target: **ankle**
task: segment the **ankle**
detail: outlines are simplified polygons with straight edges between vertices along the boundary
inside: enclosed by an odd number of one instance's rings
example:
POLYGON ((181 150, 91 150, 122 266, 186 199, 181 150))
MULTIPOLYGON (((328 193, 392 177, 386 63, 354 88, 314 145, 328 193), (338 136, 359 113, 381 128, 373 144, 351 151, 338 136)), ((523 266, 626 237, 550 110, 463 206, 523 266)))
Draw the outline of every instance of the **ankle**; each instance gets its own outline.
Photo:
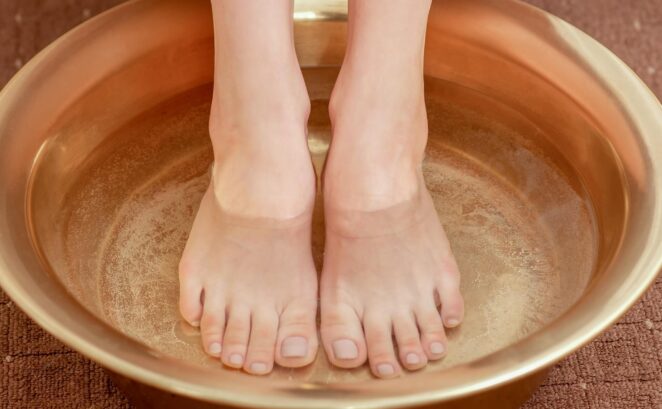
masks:
POLYGON ((416 68, 414 64, 388 67, 382 66, 371 67, 369 63, 359 61, 355 58, 346 58, 337 79, 329 101, 329 115, 334 127, 345 122, 354 122, 357 115, 361 115, 365 122, 372 120, 388 123, 390 129, 395 124, 413 125, 426 122, 423 73, 421 69, 416 68))
POLYGON ((271 87, 255 87, 256 82, 244 84, 238 80, 234 83, 229 83, 226 78, 216 79, 210 115, 209 128, 214 154, 214 179, 212 185, 218 203, 224 211, 235 216, 255 218, 291 219, 310 212, 314 198, 316 179, 306 139, 306 126, 310 105, 300 71, 298 79, 294 73, 287 83, 293 85, 284 87, 285 79, 271 87))
MULTIPOLYGON (((345 161, 349 160, 348 155, 353 156, 368 166, 386 164, 397 159, 402 162, 418 164, 422 161, 427 140, 428 128, 427 115, 423 87, 408 89, 405 85, 401 85, 402 89, 385 89, 376 87, 366 89, 362 86, 355 86, 339 77, 329 102, 329 114, 333 127, 333 141, 330 149, 345 161), (365 161, 366 155, 377 162, 365 161)), ((330 163, 336 161, 335 155, 329 154, 330 163)))
POLYGON ((312 213, 316 191, 316 176, 307 147, 304 143, 290 145, 282 143, 278 147, 270 148, 246 140, 230 145, 225 145, 215 153, 211 184, 217 203, 225 213, 250 219, 260 218, 284 220, 297 219, 312 213))
POLYGON ((284 89, 265 88, 258 92, 250 90, 237 90, 237 86, 224 87, 225 82, 218 79, 215 83, 210 113, 209 129, 215 153, 219 147, 242 143, 268 144, 306 144, 306 126, 311 107, 303 79, 299 81, 292 81, 293 85, 284 89))
POLYGON ((427 119, 423 89, 422 74, 409 71, 401 76, 391 72, 376 74, 372 77, 393 78, 383 84, 376 82, 365 73, 357 71, 349 65, 345 65, 337 81, 329 103, 329 112, 333 125, 333 139, 325 168, 324 183, 325 204, 329 207, 370 211, 381 210, 411 200, 422 187, 421 166, 427 141, 427 119))

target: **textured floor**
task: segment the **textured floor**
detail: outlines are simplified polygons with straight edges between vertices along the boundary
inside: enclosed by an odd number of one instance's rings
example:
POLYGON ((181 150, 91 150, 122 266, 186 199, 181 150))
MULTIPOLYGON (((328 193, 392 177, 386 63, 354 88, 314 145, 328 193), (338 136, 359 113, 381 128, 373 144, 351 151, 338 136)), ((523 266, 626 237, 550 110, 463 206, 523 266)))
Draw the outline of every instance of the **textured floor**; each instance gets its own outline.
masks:
MULTIPOLYGON (((610 330, 593 342, 557 365, 550 376, 524 408, 529 409, 662 409, 662 277, 654 286, 635 307, 610 330)), ((0 290, 0 409, 19 408, 131 408, 99 367, 63 345, 34 324, 0 290)), ((623 1, 619 0, 528 0, 534 4, 562 17, 581 28, 610 48, 633 68, 658 96, 662 98, 662 0, 623 1)), ((121 1, 118 0, 0 0, 0 86, 4 85, 29 58, 65 31, 93 15, 121 1)))

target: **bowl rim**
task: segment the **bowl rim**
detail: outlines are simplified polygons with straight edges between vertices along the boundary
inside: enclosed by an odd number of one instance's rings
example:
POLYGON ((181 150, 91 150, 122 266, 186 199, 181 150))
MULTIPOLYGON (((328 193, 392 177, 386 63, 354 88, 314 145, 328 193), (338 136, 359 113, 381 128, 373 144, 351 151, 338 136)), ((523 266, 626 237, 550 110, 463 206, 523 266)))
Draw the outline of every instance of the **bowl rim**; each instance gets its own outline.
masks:
MULTIPOLYGON (((469 372, 473 378, 472 384, 456 385, 441 389, 423 389, 430 384, 421 380, 423 376, 431 376, 432 372, 412 374, 394 381, 379 381, 380 389, 392 388, 396 394, 388 397, 366 390, 366 383, 360 383, 362 391, 359 395, 351 384, 322 387, 307 383, 300 388, 285 387, 270 396, 256 393, 247 394, 232 384, 211 386, 192 383, 173 374, 165 374, 157 368, 130 360, 136 356, 112 354, 108 346, 118 339, 109 339, 92 342, 56 319, 54 313, 35 302, 12 276, 0 257, 0 275, 2 287, 13 301, 43 328, 70 347, 116 373, 157 388, 204 401, 254 407, 273 407, 322 408, 340 404, 360 408, 386 408, 446 401, 486 391, 512 382, 544 369, 588 343, 625 313, 641 296, 653 282, 662 268, 662 256, 652 251, 662 243, 662 231, 649 231, 650 239, 642 252, 641 271, 632 287, 633 291, 624 295, 610 310, 606 309, 571 325, 559 318, 541 330, 516 343, 473 362, 456 366, 444 371, 449 377, 456 373, 461 378, 469 372), (545 338, 546 333, 555 330, 566 335, 552 340, 545 338), (509 362, 510 366, 494 370, 495 362, 504 359, 509 362), (331 396, 316 392, 334 390, 340 393, 331 396), (549 346, 543 349, 530 347, 537 342, 549 346)), ((662 127, 662 109, 658 100, 631 69, 606 48, 577 28, 550 14, 527 4, 514 0, 500 0, 508 8, 516 9, 521 13, 546 19, 553 24, 573 33, 573 38, 566 41, 579 54, 582 46, 590 45, 594 61, 586 61, 595 72, 610 70, 611 87, 629 90, 620 102, 628 107, 637 101, 651 107, 656 107, 661 119, 642 125, 642 121, 635 121, 642 139, 651 150, 662 158, 662 141, 656 140, 662 127)), ((115 7, 83 23, 56 40, 38 54, 15 75, 0 93, 0 107, 12 105, 34 71, 49 55, 58 53, 62 45, 84 38, 109 21, 148 5, 158 7, 159 2, 155 0, 133 0, 115 7)), ((662 226, 662 210, 660 206, 662 194, 662 166, 658 160, 654 165, 655 188, 652 192, 654 202, 652 226, 662 226)), ((297 20, 338 20, 344 18, 336 9, 319 12, 321 2, 314 6, 317 11, 312 14, 300 13, 297 20)), ((274 380, 255 378, 250 382, 256 386, 263 385, 274 392, 274 380)), ((237 377, 236 385, 247 383, 243 377, 237 377)), ((113 329, 117 336, 127 338, 118 331, 113 329)), ((169 359, 156 356, 159 362, 169 359)), ((153 354, 146 346, 141 349, 153 354)), ((629 114, 638 115, 630 109, 629 114)), ((308 0, 302 7, 308 7, 308 0)), ((480 0, 487 3, 493 0, 480 0)))

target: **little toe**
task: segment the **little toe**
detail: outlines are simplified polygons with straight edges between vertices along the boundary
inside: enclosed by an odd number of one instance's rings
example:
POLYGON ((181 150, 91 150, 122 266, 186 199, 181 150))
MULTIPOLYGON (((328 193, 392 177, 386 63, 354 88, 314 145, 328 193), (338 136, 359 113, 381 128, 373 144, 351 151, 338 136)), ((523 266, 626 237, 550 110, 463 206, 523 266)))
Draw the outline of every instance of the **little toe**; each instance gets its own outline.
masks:
POLYGON ((441 302, 440 313, 445 327, 452 328, 456 327, 461 324, 464 314, 464 303, 463 298, 458 288, 442 289, 440 287, 439 291, 441 302))
POLYGON ((393 378, 401 374, 401 368, 395 355, 391 329, 393 325, 386 315, 377 315, 372 317, 366 317, 364 323, 369 362, 371 370, 376 377, 383 378, 393 378))
POLYGON ((315 303, 293 303, 285 308, 280 317, 280 324, 278 332, 278 339, 276 347, 276 361, 280 366, 293 368, 300 367, 310 364, 315 358, 318 348, 318 342, 316 330, 316 315, 317 309, 315 303))
POLYGON ((215 357, 219 357, 221 353, 222 349, 223 334, 225 325, 225 306, 223 300, 218 297, 209 297, 206 301, 200 325, 202 342, 203 347, 208 354, 215 357))
POLYGON ((251 312, 247 307, 234 305, 230 309, 226 327, 223 338, 221 357, 222 362, 226 365, 233 368, 240 368, 244 365, 250 333, 251 321, 251 312))
POLYGON ((189 324, 196 327, 200 326, 200 322, 203 311, 203 307, 201 299, 203 289, 202 285, 193 273, 180 267, 179 278, 180 278, 179 293, 179 309, 182 316, 189 324))
POLYGON ((417 313, 417 321, 421 336, 421 343, 427 355, 428 359, 433 360, 441 359, 446 354, 447 348, 447 340, 443 323, 438 311, 433 305, 429 305, 420 309, 417 313))
POLYGON ((340 368, 354 368, 363 364, 367 357, 366 346, 362 327, 359 319, 355 311, 347 305, 322 307, 320 332, 325 350, 331 363, 340 368))
POLYGON ((277 312, 275 310, 255 311, 252 316, 250 337, 244 365, 244 370, 249 373, 256 375, 264 375, 270 372, 273 368, 276 339, 277 335, 279 318, 277 312))
POLYGON ((413 314, 400 314, 393 317, 393 329, 398 346, 400 361, 404 367, 410 370, 416 370, 424 367, 427 363, 427 356, 422 346, 419 331, 413 314))
POLYGON ((456 263, 454 259, 448 262, 443 272, 441 281, 438 286, 438 294, 441 301, 441 315, 445 326, 449 328, 458 326, 462 321, 464 314, 464 303, 463 298, 460 292, 460 274, 456 263))

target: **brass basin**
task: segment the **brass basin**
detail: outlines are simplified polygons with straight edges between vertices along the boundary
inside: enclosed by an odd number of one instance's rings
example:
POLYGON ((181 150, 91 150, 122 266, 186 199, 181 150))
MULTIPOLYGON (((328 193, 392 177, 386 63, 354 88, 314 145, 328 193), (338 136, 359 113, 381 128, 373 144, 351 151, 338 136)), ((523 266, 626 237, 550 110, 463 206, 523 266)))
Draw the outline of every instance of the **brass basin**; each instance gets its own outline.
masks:
MULTIPOLYGON (((213 39, 208 1, 140 0, 126 3, 76 28, 35 57, 0 94, 0 285, 31 318, 68 345, 106 367, 133 401, 144 407, 180 407, 184 404, 296 408, 377 408, 434 405, 438 407, 519 407, 554 363, 594 338, 627 310, 654 280, 662 265, 662 112, 657 99, 619 59, 579 30, 542 11, 512 0, 446 0, 433 3, 426 47, 426 88, 430 128, 425 174, 460 265, 467 308, 466 323, 450 333, 449 357, 422 370, 388 382, 372 379, 365 368, 349 371, 330 368, 321 350, 315 364, 299 370, 278 369, 269 377, 254 377, 226 369, 202 352, 197 331, 181 322, 177 310, 177 263, 208 176, 211 154, 207 130, 213 63, 213 39)), ((316 167, 320 170, 331 136, 326 104, 344 52, 346 6, 343 1, 297 1, 295 15, 295 41, 313 105, 309 126, 309 145, 316 167)), ((322 210, 317 208, 313 244, 318 268, 323 247, 322 210)))

